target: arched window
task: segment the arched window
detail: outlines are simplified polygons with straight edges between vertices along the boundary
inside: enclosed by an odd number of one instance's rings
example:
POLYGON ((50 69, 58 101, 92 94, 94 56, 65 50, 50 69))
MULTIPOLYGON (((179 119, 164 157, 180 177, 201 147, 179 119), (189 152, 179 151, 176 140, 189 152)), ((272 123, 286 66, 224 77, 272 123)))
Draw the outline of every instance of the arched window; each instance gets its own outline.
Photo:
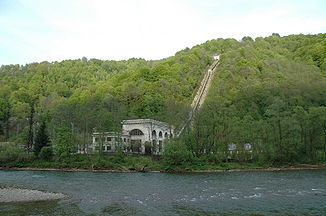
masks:
POLYGON ((156 138, 156 131, 154 129, 152 132, 152 136, 155 140, 156 138))
POLYGON ((168 137, 168 133, 166 131, 164 137, 166 140, 168 137))
POLYGON ((159 138, 162 138, 163 134, 162 136, 162 131, 160 131, 159 134, 159 138))
POLYGON ((141 130, 137 129, 134 129, 130 131, 130 135, 144 135, 144 134, 141 130))

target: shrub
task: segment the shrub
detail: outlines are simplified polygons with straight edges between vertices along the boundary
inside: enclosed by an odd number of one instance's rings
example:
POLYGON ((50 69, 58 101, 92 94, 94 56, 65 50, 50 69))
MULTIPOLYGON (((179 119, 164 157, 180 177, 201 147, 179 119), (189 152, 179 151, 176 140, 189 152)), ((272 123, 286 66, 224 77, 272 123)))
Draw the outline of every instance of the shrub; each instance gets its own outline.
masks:
POLYGON ((1 146, 0 147, 0 161, 1 163, 14 162, 20 162, 29 161, 33 159, 33 155, 29 155, 23 151, 23 149, 19 147, 12 144, 6 144, 1 146))
POLYGON ((0 142, 5 142, 6 140, 5 136, 1 135, 0 136, 0 142))
POLYGON ((180 141, 173 141, 165 144, 165 150, 164 148, 163 159, 164 161, 171 165, 180 165, 187 162, 192 162, 193 160, 193 154, 188 150, 186 145, 182 142, 180 141))
POLYGON ((38 156, 39 156, 40 159, 49 161, 52 160, 53 156, 53 150, 52 146, 44 146, 41 150, 38 156))
POLYGON ((202 160, 209 163, 214 164, 220 164, 223 160, 225 157, 224 153, 222 152, 217 152, 213 153, 209 153, 202 156, 201 157, 202 160))
POLYGON ((110 161, 111 161, 116 164, 121 164, 125 163, 125 159, 126 159, 125 155, 121 152, 118 152, 114 154, 115 155, 110 156, 110 161))

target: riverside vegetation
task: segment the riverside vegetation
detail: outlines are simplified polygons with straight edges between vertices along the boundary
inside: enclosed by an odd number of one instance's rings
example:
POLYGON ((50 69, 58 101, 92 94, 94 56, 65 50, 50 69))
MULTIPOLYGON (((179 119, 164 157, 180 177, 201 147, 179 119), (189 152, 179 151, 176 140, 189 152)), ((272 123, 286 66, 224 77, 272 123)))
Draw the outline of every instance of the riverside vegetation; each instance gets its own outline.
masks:
POLYGON ((0 167, 80 168, 87 169, 153 170, 186 169, 223 169, 249 167, 262 167, 303 163, 318 164, 326 162, 326 34, 308 35, 293 35, 280 37, 277 33, 265 38, 255 38, 245 37, 238 41, 234 39, 215 39, 193 47, 185 49, 168 58, 155 61, 146 61, 142 59, 130 59, 126 61, 105 61, 97 59, 89 59, 68 60, 60 62, 45 62, 22 65, 2 65, 0 71, 0 141, 9 143, 0 145, 0 167), (121 119, 152 118, 168 122, 179 128, 187 119, 191 101, 205 72, 213 61, 212 56, 221 53, 221 62, 217 69, 205 102, 200 111, 196 113, 192 127, 187 128, 181 137, 168 143, 162 158, 125 155, 121 153, 110 155, 95 153, 84 155, 75 154, 77 150, 87 148, 93 131, 119 131, 121 119), (232 154, 227 150, 230 143, 236 144, 240 154, 232 154), (248 142, 254 147, 252 152, 245 151, 242 146, 248 142))

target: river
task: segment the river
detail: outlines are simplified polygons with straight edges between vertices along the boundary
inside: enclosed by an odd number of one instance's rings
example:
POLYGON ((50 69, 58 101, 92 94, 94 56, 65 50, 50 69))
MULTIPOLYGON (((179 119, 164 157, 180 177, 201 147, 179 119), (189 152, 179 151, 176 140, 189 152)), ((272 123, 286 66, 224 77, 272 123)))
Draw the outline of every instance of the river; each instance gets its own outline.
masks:
POLYGON ((64 193, 70 197, 66 200, 23 203, 0 204, 0 216, 37 215, 69 216, 76 215, 154 215, 174 216, 179 215, 185 216, 216 215, 326 215, 326 170, 305 170, 307 171, 255 172, 235 172, 196 174, 143 173, 104 173, 82 172, 38 171, 0 171, 0 187, 14 187, 64 193))

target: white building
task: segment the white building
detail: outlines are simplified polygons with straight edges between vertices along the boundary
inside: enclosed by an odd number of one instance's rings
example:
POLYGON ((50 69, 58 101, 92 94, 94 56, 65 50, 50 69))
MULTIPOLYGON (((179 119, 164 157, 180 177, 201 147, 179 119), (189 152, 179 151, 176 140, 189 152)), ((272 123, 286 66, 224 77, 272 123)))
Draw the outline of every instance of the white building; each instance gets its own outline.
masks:
POLYGON ((114 152, 120 150, 123 152, 127 153, 150 154, 159 155, 163 152, 164 146, 165 141, 173 137, 174 135, 174 126, 167 124, 167 123, 151 119, 137 119, 133 120, 126 120, 122 121, 122 133, 111 132, 97 133, 93 133, 93 142, 91 148, 92 151, 99 151, 101 148, 103 152, 114 152))

